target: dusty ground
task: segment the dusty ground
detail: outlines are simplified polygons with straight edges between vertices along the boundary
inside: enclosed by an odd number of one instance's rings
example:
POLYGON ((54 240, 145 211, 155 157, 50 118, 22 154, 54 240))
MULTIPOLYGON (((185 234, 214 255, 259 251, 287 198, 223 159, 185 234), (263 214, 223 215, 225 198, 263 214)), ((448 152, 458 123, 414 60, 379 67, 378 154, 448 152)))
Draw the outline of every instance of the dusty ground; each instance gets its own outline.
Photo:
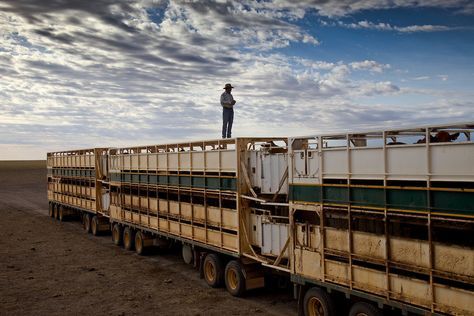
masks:
POLYGON ((0 161, 0 315, 39 315, 90 314, 128 315, 139 314, 176 315, 296 315, 296 304, 288 291, 269 289, 251 292, 248 297, 243 299, 231 297, 224 289, 212 289, 201 280, 197 271, 183 263, 179 255, 171 251, 143 257, 114 246, 109 236, 96 237, 85 234, 78 222, 70 221, 61 223, 47 217, 46 178, 45 162, 10 162, 0 161))

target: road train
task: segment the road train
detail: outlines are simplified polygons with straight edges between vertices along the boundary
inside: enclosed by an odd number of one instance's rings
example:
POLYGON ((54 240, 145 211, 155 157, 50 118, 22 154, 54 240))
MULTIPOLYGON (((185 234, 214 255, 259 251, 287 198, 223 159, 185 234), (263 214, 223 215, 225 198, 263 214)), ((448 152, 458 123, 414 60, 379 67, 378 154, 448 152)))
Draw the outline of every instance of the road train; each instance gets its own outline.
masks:
POLYGON ((224 286, 231 295, 240 296, 249 290, 264 286, 265 274, 273 272, 287 276, 293 284, 300 315, 339 315, 336 302, 342 299, 348 303, 350 315, 382 315, 385 311, 420 314, 474 315, 474 123, 451 124, 349 133, 335 133, 312 136, 281 138, 248 137, 118 148, 97 148, 47 153, 49 211, 51 216, 60 220, 73 214, 80 215, 86 231, 95 235, 110 230, 114 243, 144 255, 151 246, 172 241, 182 247, 182 260, 199 268, 206 283, 213 287, 224 286))

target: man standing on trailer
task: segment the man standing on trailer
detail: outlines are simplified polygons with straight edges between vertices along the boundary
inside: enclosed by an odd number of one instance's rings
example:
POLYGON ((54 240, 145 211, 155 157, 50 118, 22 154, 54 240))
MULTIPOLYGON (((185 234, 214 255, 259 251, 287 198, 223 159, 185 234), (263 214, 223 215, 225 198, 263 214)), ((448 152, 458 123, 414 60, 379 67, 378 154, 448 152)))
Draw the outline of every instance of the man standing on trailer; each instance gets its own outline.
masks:
POLYGON ((220 102, 223 108, 223 121, 222 134, 222 138, 231 138, 231 133, 234 113, 233 108, 236 102, 233 98, 231 92, 234 87, 230 83, 226 83, 224 89, 226 91, 221 94, 220 102))

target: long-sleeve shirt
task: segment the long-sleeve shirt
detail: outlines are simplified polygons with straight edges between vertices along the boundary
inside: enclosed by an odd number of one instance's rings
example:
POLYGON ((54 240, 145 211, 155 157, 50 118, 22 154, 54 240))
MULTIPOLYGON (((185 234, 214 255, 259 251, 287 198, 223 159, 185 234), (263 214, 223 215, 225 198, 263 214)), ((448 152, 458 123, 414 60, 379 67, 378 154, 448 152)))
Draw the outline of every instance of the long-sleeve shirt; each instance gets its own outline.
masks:
POLYGON ((220 99, 221 104, 224 108, 228 108, 232 109, 233 107, 232 103, 233 103, 234 100, 232 94, 227 92, 223 92, 220 99))

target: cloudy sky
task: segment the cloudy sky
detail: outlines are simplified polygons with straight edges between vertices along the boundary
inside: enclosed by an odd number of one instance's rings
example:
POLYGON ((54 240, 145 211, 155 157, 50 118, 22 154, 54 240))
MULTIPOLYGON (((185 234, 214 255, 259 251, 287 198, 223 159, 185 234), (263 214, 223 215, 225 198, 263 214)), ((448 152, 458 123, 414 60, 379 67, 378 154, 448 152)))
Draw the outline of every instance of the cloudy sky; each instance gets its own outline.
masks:
POLYGON ((103 146, 121 146, 219 138, 222 117, 219 99, 225 83, 230 82, 236 87, 232 93, 237 101, 233 136, 284 136, 313 134, 321 132, 474 121, 474 3, 470 0, 397 0, 215 1, 95 0, 0 0, 0 159, 44 159, 46 151, 103 146))

